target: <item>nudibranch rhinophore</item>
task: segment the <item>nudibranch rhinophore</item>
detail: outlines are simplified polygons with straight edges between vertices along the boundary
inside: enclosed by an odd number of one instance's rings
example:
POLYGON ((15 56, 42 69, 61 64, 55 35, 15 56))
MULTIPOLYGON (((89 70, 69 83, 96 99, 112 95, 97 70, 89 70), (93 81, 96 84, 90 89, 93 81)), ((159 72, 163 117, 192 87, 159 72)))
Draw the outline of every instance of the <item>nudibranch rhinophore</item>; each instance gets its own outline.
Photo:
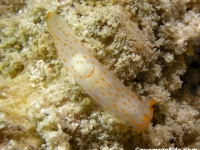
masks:
POLYGON ((58 53, 60 59, 63 63, 67 70, 75 79, 78 84, 104 109, 114 115, 118 118, 123 119, 128 125, 133 126, 133 130, 137 131, 141 131, 145 129, 151 120, 153 116, 153 108, 151 108, 155 102, 155 100, 150 100, 146 103, 141 101, 139 98, 123 85, 119 79, 118 79, 109 71, 94 57, 88 52, 84 45, 75 35, 68 25, 60 16, 55 13, 49 12, 47 16, 47 25, 50 32, 54 40, 54 43, 58 53))

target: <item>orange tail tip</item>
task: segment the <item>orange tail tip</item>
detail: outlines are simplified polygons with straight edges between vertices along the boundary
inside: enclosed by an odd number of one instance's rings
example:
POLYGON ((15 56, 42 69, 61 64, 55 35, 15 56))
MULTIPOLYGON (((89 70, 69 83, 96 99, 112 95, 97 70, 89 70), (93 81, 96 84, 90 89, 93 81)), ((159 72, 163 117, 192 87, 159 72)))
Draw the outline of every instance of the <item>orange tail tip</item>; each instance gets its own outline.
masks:
POLYGON ((153 99, 149 101, 148 102, 148 107, 151 108, 156 102, 157 101, 153 99))
POLYGON ((143 115, 141 119, 141 121, 145 121, 149 120, 149 119, 148 115, 144 114, 143 115))
POLYGON ((151 119, 153 116, 154 109, 150 107, 152 107, 155 103, 157 101, 153 99, 151 100, 147 103, 151 113, 151 119))

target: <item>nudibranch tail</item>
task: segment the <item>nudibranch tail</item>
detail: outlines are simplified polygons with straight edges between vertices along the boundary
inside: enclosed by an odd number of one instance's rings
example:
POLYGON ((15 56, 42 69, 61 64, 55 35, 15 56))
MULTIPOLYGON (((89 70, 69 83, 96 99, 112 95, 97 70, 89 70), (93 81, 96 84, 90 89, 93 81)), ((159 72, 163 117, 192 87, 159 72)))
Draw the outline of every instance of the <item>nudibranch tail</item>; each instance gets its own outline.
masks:
POLYGON ((74 35, 73 31, 63 19, 58 15, 54 13, 50 12, 47 16, 47 25, 50 32, 54 40, 55 47, 57 48, 58 55, 60 59, 66 68, 66 69, 75 79, 78 84, 103 108, 109 112, 113 114, 118 118, 125 120, 129 126, 133 126, 133 130, 138 131, 144 130, 153 117, 153 110, 152 106, 155 102, 155 100, 151 100, 147 103, 142 102, 139 98, 122 84, 119 79, 118 79, 100 63, 97 59, 90 55, 85 47, 78 38, 74 35))

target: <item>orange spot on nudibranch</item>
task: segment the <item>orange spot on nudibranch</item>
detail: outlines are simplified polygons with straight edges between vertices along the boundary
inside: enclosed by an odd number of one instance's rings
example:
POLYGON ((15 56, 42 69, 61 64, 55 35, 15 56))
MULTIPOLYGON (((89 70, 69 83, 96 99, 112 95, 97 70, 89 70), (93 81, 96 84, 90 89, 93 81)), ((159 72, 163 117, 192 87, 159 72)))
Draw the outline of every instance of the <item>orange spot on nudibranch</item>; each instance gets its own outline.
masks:
POLYGON ((101 80, 104 81, 105 81, 104 78, 101 77, 101 80))
POLYGON ((116 80, 116 78, 114 77, 111 78, 114 80, 116 80))
POLYGON ((115 88, 119 91, 122 91, 118 88, 115 88))
POLYGON ((116 104, 111 105, 115 108, 118 108, 116 104))
POLYGON ((117 115, 116 116, 117 118, 121 118, 121 116, 117 115))
POLYGON ((103 82, 102 85, 105 86, 107 85, 103 82))
POLYGON ((132 102, 130 101, 132 100, 128 99, 129 102, 132 102))
POLYGON ((98 97, 94 97, 94 100, 98 101, 98 97))
POLYGON ((101 92, 101 95, 104 96, 105 96, 105 93, 101 92))
POLYGON ((126 113, 123 114, 127 115, 125 116, 129 118, 130 116, 126 113))
POLYGON ((130 94, 134 99, 135 95, 131 94, 130 94))
POLYGON ((101 85, 100 87, 103 89, 104 89, 104 86, 101 85))
POLYGON ((116 86, 118 85, 114 82, 113 84, 116 86))
POLYGON ((125 105, 127 105, 127 103, 125 102, 122 103, 125 105))
POLYGON ((105 106, 106 110, 109 110, 109 107, 107 106, 105 106))
POLYGON ((144 113, 141 119, 141 121, 146 121, 150 118, 145 114, 144 113))
POLYGON ((123 108, 122 111, 123 112, 125 113, 126 112, 123 108))
POLYGON ((119 97, 119 95, 117 94, 114 95, 117 97, 119 97))
POLYGON ((89 75, 88 75, 84 78, 88 78, 91 77, 95 70, 95 69, 94 65, 93 68, 89 75))
POLYGON ((110 101, 108 98, 105 100, 109 102, 110 101))

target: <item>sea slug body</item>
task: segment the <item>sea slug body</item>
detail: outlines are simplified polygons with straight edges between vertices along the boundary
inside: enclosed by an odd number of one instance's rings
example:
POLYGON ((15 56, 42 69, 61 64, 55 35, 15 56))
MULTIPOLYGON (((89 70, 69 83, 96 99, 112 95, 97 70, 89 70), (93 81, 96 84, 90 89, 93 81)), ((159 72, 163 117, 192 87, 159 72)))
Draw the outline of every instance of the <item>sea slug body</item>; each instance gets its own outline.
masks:
POLYGON ((117 117, 124 120, 128 125, 133 126, 133 131, 141 131, 145 129, 151 120, 153 116, 153 110, 152 106, 155 102, 155 100, 151 100, 145 103, 143 102, 134 94, 128 89, 109 71, 95 58, 87 52, 87 50, 78 38, 74 35, 73 31, 61 17, 55 13, 49 12, 47 16, 47 25, 50 32, 54 40, 54 43, 57 49, 58 54, 66 69, 75 79, 76 81, 101 107, 117 117))

